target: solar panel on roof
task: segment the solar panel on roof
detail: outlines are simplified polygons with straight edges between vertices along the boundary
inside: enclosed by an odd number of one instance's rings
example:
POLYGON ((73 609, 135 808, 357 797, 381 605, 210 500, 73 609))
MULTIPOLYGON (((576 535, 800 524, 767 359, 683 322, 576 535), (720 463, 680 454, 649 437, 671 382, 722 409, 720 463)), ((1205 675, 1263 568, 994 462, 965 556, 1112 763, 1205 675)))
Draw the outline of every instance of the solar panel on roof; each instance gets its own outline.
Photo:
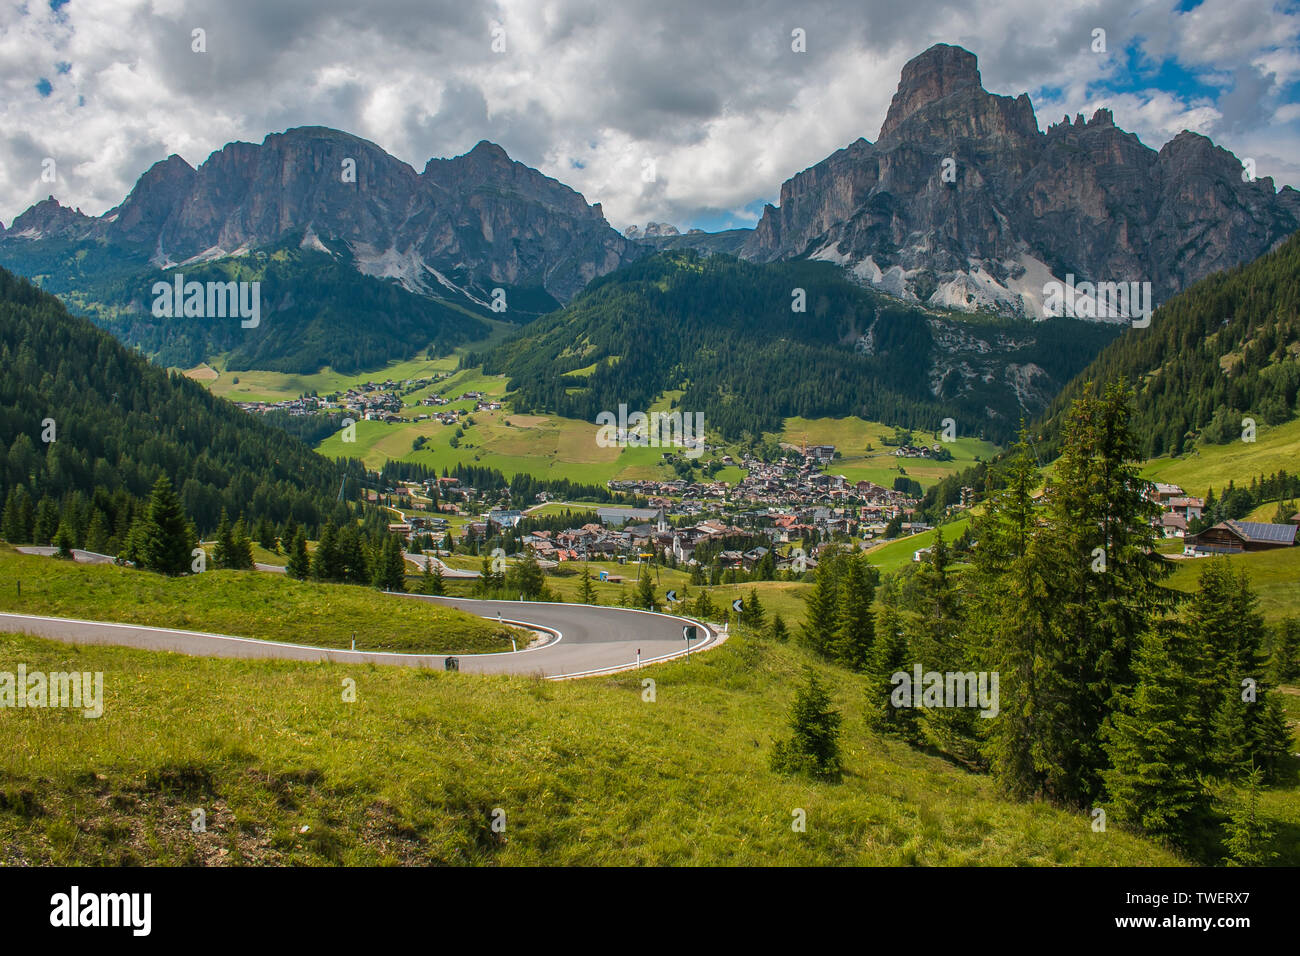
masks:
POLYGON ((1230 521, 1229 525, 1243 536, 1251 540, 1264 542, 1290 544, 1294 542, 1297 527, 1289 525, 1254 522, 1230 521))

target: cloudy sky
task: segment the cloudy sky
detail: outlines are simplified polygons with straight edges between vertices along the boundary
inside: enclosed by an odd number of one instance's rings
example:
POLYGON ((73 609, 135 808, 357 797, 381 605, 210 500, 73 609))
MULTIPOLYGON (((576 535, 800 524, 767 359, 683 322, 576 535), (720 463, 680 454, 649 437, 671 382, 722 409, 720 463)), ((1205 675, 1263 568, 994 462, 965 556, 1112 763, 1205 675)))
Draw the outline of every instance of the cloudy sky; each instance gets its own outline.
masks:
POLYGON ((222 145, 301 125, 326 125, 362 135, 420 170, 428 158, 462 154, 483 138, 582 192, 618 228, 652 220, 711 229, 753 225, 764 202, 776 202, 782 181, 860 136, 875 141, 904 62, 936 41, 960 44, 978 55, 985 88, 1012 96, 1028 90, 1042 129, 1063 116, 1110 106, 1118 123, 1155 149, 1187 127, 1256 162, 1257 173, 1300 188, 1300 4, 1278 0, 1164 0, 1153 2, 862 0, 228 0, 0 0, 0 217, 5 223, 47 193, 94 216, 119 203, 148 165, 175 152, 196 166, 222 145), (40 182, 44 158, 55 158, 56 184, 40 182), (795 29, 806 31, 806 53, 791 50, 795 29), (1092 51, 1097 29, 1105 30, 1106 53, 1092 51), (196 29, 203 29, 206 52, 194 52, 196 29), (645 161, 654 161, 654 182, 642 181, 645 161))

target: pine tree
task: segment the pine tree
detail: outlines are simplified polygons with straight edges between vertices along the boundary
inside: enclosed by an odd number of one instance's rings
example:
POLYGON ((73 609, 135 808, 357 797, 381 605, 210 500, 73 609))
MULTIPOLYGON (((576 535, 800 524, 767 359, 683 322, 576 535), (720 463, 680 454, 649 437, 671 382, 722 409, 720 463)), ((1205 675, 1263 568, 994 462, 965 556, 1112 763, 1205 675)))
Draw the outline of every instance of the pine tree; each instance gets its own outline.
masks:
POLYGON ((868 724, 882 733, 897 737, 911 744, 919 744, 922 739, 917 709, 895 706, 892 695, 897 685, 893 676, 901 672, 910 674, 912 663, 902 616, 896 603, 896 594, 890 592, 880 605, 875 624, 875 636, 869 665, 867 699, 865 711, 868 724))
MULTIPOLYGON (((904 630, 915 663, 920 663, 924 672, 964 673, 976 670, 968 644, 968 634, 961 599, 951 569, 951 553, 940 530, 937 534, 928 559, 920 564, 912 583, 911 610, 904 618, 904 630)), ((977 738, 977 710, 973 707, 925 707, 919 710, 919 722, 926 736, 934 746, 966 762, 976 763, 980 756, 977 738)))
POLYGON ((337 542, 337 555, 340 569, 341 579, 350 583, 361 584, 369 583, 373 577, 372 570, 362 543, 360 531, 354 521, 349 520, 339 531, 337 542))
POLYGON ((1153 834, 1178 838, 1203 818, 1208 809, 1208 797, 1198 773, 1202 759, 1194 737, 1185 728, 1195 724, 1196 698, 1195 664, 1180 658, 1177 648, 1182 635, 1165 633, 1166 627, 1158 626, 1148 631, 1141 641, 1133 666, 1138 685, 1104 725, 1102 737, 1110 765, 1099 772, 1107 793, 1104 805, 1118 820, 1137 826, 1153 834))
POLYGON ((546 589, 544 576, 531 548, 526 548, 507 575, 507 590, 513 594, 520 594, 526 600, 533 600, 543 597, 546 589))
POLYGON ((40 500, 36 509, 33 537, 37 545, 46 546, 51 544, 54 536, 57 532, 60 519, 57 504, 46 494, 40 500))
POLYGON ((1033 754, 1047 796, 1072 805, 1089 807, 1101 793, 1100 772, 1108 765, 1100 728, 1133 688, 1133 649, 1159 613, 1173 604, 1174 596, 1159 584, 1171 569, 1155 549, 1160 508, 1145 493, 1148 483, 1140 476, 1138 444, 1129 424, 1131 395, 1123 383, 1115 383, 1097 398, 1090 385, 1071 408, 1064 428, 1062 453, 1056 464, 1055 479, 1047 486, 1046 527, 1034 536, 1030 557, 1041 576, 1036 586, 1043 611, 1035 692, 1040 703, 1033 754))
POLYGON ((870 565, 865 555, 847 555, 843 559, 837 617, 832 638, 827 650, 829 656, 841 665, 856 670, 863 670, 868 664, 875 633, 873 604, 879 576, 878 571, 870 565))
POLYGON ((0 532, 8 543, 15 545, 29 544, 32 540, 34 528, 34 510, 30 496, 24 486, 20 484, 10 489, 7 496, 0 528, 0 532))
POLYGON ((218 524, 213 543, 213 564, 216 569, 229 569, 237 566, 233 530, 226 509, 222 507, 218 524))
POLYGON ((279 545, 274 527, 269 518, 263 515, 257 525, 256 537, 259 545, 263 548, 273 553, 278 553, 279 545))
POLYGON ((843 716, 832 707, 830 696, 809 668, 805 685, 798 689, 790 712, 789 725, 793 735, 789 738, 775 743, 771 758, 772 769, 778 773, 801 774, 830 782, 839 782, 842 776, 842 766, 838 740, 843 716))
POLYGON ((138 544, 141 562, 146 569, 166 574, 182 574, 189 571, 195 542, 191 534, 191 528, 169 479, 164 475, 159 477, 152 490, 147 511, 141 526, 141 537, 138 544))
POLYGON ((420 593, 427 595, 441 595, 445 593, 445 586, 441 566, 435 563, 432 558, 426 557, 421 583, 420 593))
POLYGON ((481 595, 491 595, 496 589, 496 574, 493 569, 493 557, 485 550, 483 553, 479 577, 476 582, 475 591, 481 595))
POLYGON ((706 590, 701 589, 698 594, 695 604, 694 616, 699 619, 706 621, 712 619, 716 614, 716 608, 709 595, 706 590))
POLYGON ((1288 750, 1290 735, 1278 697, 1271 689, 1267 656, 1264 650, 1264 623, 1258 612, 1258 600, 1244 571, 1234 576, 1226 560, 1216 559, 1203 566, 1188 615, 1191 629, 1202 648, 1200 680, 1197 686, 1198 726, 1187 731, 1210 743, 1206 771, 1241 775, 1258 766, 1267 780, 1288 750), (1211 732, 1197 734, 1209 726, 1211 732))
POLYGON ((98 554, 109 554, 111 531, 108 520, 104 512, 96 508, 93 513, 88 527, 86 541, 86 550, 98 554))
POLYGON ((1276 684, 1293 683, 1300 679, 1300 617, 1290 616, 1279 622, 1275 627, 1270 644, 1270 659, 1273 679, 1276 684))
POLYGON ((341 581, 344 577, 344 571, 338 550, 338 531, 332 519, 324 526, 317 547, 312 555, 311 566, 311 575, 314 579, 322 581, 341 581))
POLYGON ((782 642, 786 642, 789 637, 789 630, 783 619, 779 614, 775 614, 772 618, 769 625, 768 634, 769 638, 775 641, 782 642))
POLYGON ((973 525, 980 546, 973 550, 966 591, 971 598, 968 616, 971 643, 985 650, 978 656, 986 669, 999 674, 999 718, 988 722, 984 754, 1001 786, 1014 796, 1027 797, 1040 793, 1045 781, 1033 762, 1042 704, 1037 684, 1038 671, 1043 665, 1043 614, 1046 609, 1040 568, 1030 547, 1038 522, 1033 496, 1038 477, 1027 432, 1022 424, 1019 439, 1004 467, 993 471, 988 480, 992 490, 984 513, 973 525))
POLYGON ((598 602, 592 579, 589 562, 584 562, 580 578, 580 585, 578 599, 579 603, 591 605, 597 604, 598 602))
POLYGON ((756 589, 751 588, 749 594, 744 603, 746 624, 756 632, 761 631, 765 620, 765 612, 760 602, 756 589))
POLYGON ((640 608, 649 609, 655 605, 656 598, 653 579, 647 567, 639 580, 636 596, 636 606, 640 608))
POLYGON ((813 589, 806 599, 807 610, 801 633, 804 643, 815 652, 827 657, 834 636, 839 615, 838 607, 839 591, 838 569, 839 557, 834 551, 828 549, 823 555, 816 571, 813 589))
POLYGON ((1258 769, 1252 768, 1246 776, 1246 793, 1232 802, 1228 819, 1222 824, 1225 836, 1224 845, 1227 855, 1224 866, 1264 866, 1280 855, 1275 851, 1270 851, 1269 846, 1275 835, 1259 815, 1259 798, 1262 775, 1258 769))
POLYGON ((397 535, 387 534, 384 539, 376 565, 376 569, 373 583, 378 588, 386 591, 401 592, 405 591, 405 565, 400 540, 397 535))
POLYGON ((247 533, 245 521, 242 516, 236 523, 232 532, 233 546, 232 551, 233 567, 242 570, 252 570, 254 566, 252 547, 252 542, 247 533))
POLYGON ((298 580, 305 580, 311 575, 311 564, 306 545, 306 537, 304 531, 300 528, 296 530, 289 549, 286 572, 289 576, 298 580))
POLYGON ((62 559, 73 559, 74 538, 67 522, 61 522, 59 528, 54 537, 53 543, 57 550, 55 556, 62 559))

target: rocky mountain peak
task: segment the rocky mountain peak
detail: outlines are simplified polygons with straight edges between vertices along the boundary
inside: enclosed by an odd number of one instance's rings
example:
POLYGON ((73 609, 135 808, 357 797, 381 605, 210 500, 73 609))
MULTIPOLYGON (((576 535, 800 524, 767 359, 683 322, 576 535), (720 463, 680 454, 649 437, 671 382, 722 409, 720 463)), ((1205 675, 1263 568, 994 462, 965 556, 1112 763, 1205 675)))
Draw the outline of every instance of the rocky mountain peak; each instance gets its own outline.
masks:
POLYGON ((928 105, 962 90, 982 89, 976 56, 962 47, 945 44, 936 44, 911 60, 903 68, 899 84, 880 132, 880 139, 884 139, 909 117, 928 105))
POLYGON ((891 294, 939 307, 1043 317, 1044 284, 1071 276, 1090 282, 1149 282, 1156 304, 1210 273, 1258 257, 1300 226, 1300 192, 1276 191, 1267 177, 1245 182, 1240 159, 1198 134, 1184 131, 1157 152, 1120 127, 1107 107, 1040 131, 1027 93, 1012 98, 983 90, 975 55, 959 47, 940 43, 906 63, 876 144, 860 139, 789 179, 781 188, 779 207, 768 206, 739 251, 757 262, 804 257, 839 263, 862 281, 891 294))
POLYGON ((85 216, 81 212, 62 205, 52 195, 34 205, 14 219, 5 234, 7 238, 40 239, 61 239, 78 238, 89 226, 93 220, 85 216))

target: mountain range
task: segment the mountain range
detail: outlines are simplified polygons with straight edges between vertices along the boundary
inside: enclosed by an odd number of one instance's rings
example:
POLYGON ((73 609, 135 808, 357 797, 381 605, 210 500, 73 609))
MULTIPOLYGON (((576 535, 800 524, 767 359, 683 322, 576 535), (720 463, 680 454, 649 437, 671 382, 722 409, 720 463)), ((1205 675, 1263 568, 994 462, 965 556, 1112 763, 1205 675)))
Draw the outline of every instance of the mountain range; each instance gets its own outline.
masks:
POLYGON ((760 265, 815 259, 839 266, 849 280, 938 314, 983 313, 1042 319, 1044 285, 1052 281, 1149 282, 1157 304, 1211 273, 1251 261, 1300 228, 1300 192, 1245 175, 1242 161, 1201 135, 1184 131, 1156 152, 1116 125, 1108 109, 1040 129, 1030 99, 986 92, 973 53, 940 43, 907 63, 875 144, 861 138, 787 181, 754 229, 707 233, 654 222, 618 233, 582 195, 483 141, 461 157, 430 160, 420 172, 364 139, 323 127, 303 127, 217 150, 195 169, 174 154, 149 168, 120 205, 95 218, 45 199, 0 231, 0 263, 33 278, 130 344, 171 365, 222 356, 228 367, 310 371, 327 364, 350 371, 411 355, 428 344, 445 350, 483 337, 487 318, 523 324, 568 305, 592 281, 664 249, 733 255, 760 265), (149 313, 148 289, 177 271, 262 281, 268 322, 248 335, 221 323, 159 321, 149 313))

